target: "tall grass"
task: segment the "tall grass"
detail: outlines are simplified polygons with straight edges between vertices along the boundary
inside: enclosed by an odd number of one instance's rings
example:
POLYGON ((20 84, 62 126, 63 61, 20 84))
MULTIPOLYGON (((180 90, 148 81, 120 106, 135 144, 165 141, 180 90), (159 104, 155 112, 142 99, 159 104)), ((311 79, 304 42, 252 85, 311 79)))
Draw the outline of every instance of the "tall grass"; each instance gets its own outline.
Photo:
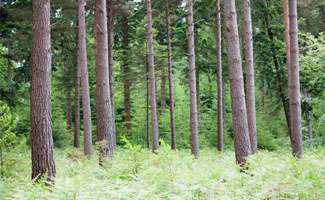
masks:
POLYGON ((56 149, 55 154, 57 169, 57 175, 54 186, 51 190, 42 183, 38 184, 32 184, 30 177, 31 164, 29 151, 7 155, 15 161, 8 170, 6 176, 0 179, 0 199, 60 199, 64 200, 77 199, 160 199, 318 199, 325 199, 325 148, 305 149, 304 159, 300 160, 293 158, 289 150, 283 150, 274 152, 262 151, 249 159, 250 167, 247 173, 241 173, 235 163, 234 154, 231 150, 220 154, 214 149, 207 149, 201 150, 199 159, 195 160, 190 154, 190 150, 170 151, 168 145, 163 145, 157 154, 152 154, 151 151, 131 146, 126 149, 118 149, 113 161, 109 161, 105 166, 99 166, 97 156, 93 156, 90 160, 82 156, 81 150, 65 149, 56 149))

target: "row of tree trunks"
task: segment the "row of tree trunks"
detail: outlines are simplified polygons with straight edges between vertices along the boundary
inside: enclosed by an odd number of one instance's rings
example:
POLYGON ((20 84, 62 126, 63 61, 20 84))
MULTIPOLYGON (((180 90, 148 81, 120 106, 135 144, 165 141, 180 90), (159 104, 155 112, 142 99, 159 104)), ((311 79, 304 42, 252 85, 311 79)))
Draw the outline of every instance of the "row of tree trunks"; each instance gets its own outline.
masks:
POLYGON ((191 142, 191 153, 197 158, 199 153, 198 132, 198 118, 197 103, 197 99, 196 72, 195 61, 194 40, 194 32, 193 11, 193 0, 188 0, 187 3, 187 10, 188 14, 187 18, 188 28, 188 49, 189 71, 190 93, 190 120, 191 142))
POLYGON ((253 44, 252 28, 251 15, 250 0, 243 0, 243 34, 245 54, 246 76, 246 97, 247 117, 250 140, 251 148, 251 153, 253 154, 257 153, 257 134, 256 121, 255 102, 255 98, 254 67, 253 44))
POLYGON ((152 21, 151 4, 151 0, 146 0, 147 10, 147 18, 148 24, 147 22, 148 30, 148 55, 149 71, 150 87, 151 113, 152 131, 153 151, 157 150, 159 147, 159 141, 158 143, 159 138, 158 121, 157 112, 156 91, 156 79, 155 74, 154 53, 153 38, 152 25, 152 21))
POLYGON ((108 64, 109 70, 108 68, 109 85, 110 95, 112 114, 111 112, 112 117, 113 135, 113 141, 115 147, 116 143, 116 130, 115 121, 114 102, 114 85, 113 66, 114 62, 113 57, 113 2, 115 1, 111 0, 107 0, 107 28, 108 34, 107 32, 108 38, 108 64))
POLYGON ((224 118, 223 113, 223 89, 222 66, 222 47, 221 42, 222 44, 221 33, 221 19, 220 0, 216 0, 216 23, 217 31, 216 35, 217 47, 216 51, 217 59, 217 87, 218 98, 217 102, 218 108, 217 107, 218 117, 218 143, 217 148, 218 146, 218 151, 222 152, 223 150, 223 130, 224 126, 223 122, 224 118))
POLYGON ((56 172, 53 149, 52 128, 51 101, 51 40, 50 35, 51 31, 50 24, 50 0, 33 0, 32 3, 33 38, 32 43, 32 68, 31 91, 31 140, 32 162, 32 180, 38 180, 47 174, 47 180, 50 181, 56 176, 56 172))
POLYGON ((91 120, 90 98, 89 89, 88 71, 87 66, 87 60, 86 43, 85 20, 85 0, 79 0, 78 13, 78 41, 79 45, 78 52, 78 57, 81 70, 82 95, 83 111, 84 134, 84 153, 87 157, 93 153, 92 144, 91 120))
POLYGON ((170 109, 170 113, 171 133, 171 148, 175 150, 176 148, 176 142, 175 123, 174 106, 173 87, 173 79, 172 68, 171 49, 171 43, 170 24, 169 5, 168 0, 165 1, 166 22, 167 32, 167 36, 168 64, 168 71, 169 91, 170 109))
POLYGON ((99 163, 102 164, 106 156, 113 158, 114 145, 114 137, 112 111, 112 106, 111 102, 109 85, 108 70, 108 48, 107 29, 106 0, 95 0, 95 54, 96 76, 96 97, 97 131, 97 139, 99 142, 99 147, 100 151, 99 158, 99 163))
POLYGON ((240 53, 240 48, 238 32, 237 19, 236 13, 235 0, 223 0, 224 11, 225 27, 227 52, 228 62, 228 68, 230 83, 231 95, 232 109, 234 132, 235 151, 236 161, 238 164, 243 165, 246 161, 246 157, 251 154, 251 147, 250 143, 246 108, 245 97, 243 76, 242 69, 242 65, 240 53))

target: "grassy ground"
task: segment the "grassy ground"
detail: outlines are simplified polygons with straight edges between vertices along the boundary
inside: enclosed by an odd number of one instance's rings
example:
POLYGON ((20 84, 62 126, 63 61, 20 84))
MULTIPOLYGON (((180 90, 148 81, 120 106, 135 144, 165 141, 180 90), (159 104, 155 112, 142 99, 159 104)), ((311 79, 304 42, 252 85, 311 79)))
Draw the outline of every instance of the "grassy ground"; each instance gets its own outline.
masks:
POLYGON ((250 158, 250 168, 247 174, 239 172, 238 166, 235 165, 234 154, 231 150, 220 154, 214 149, 201 150, 199 160, 193 160, 188 149, 175 152, 169 150, 168 146, 164 146, 157 155, 153 155, 150 151, 142 150, 138 147, 132 147, 126 150, 119 149, 116 153, 114 160, 105 166, 99 167, 96 155, 90 160, 85 159, 80 152, 70 149, 56 149, 55 154, 57 169, 56 182, 52 192, 43 184, 33 185, 30 180, 30 172, 31 164, 29 151, 10 155, 12 161, 5 177, 0 179, 0 199, 60 199, 64 200, 77 199, 186 199, 313 199, 317 200, 325 199, 325 148, 305 149, 304 159, 300 160, 293 158, 289 150, 283 150, 275 152, 260 151, 256 156, 250 158))

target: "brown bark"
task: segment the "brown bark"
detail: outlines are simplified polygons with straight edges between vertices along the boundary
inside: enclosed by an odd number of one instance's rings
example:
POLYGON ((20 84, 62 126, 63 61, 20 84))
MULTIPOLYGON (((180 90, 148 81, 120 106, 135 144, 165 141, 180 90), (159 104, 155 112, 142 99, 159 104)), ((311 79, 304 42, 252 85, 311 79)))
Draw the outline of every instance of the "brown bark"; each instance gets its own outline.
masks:
POLYGON ((53 147, 52 130, 51 99, 51 49, 50 26, 50 0, 33 0, 32 3, 33 34, 32 49, 32 69, 31 92, 31 140, 32 162, 32 179, 37 181, 47 173, 47 180, 51 182, 56 175, 53 147))
MULTIPOLYGON (((79 42, 78 39, 78 32, 76 35, 76 51, 75 70, 75 116, 74 121, 75 119, 74 139, 74 146, 75 148, 79 148, 80 146, 80 65, 78 55, 79 42)), ((77 19, 76 21, 78 21, 77 19)), ((77 23, 78 25, 78 22, 77 23)))
POLYGON ((130 68, 128 63, 129 59, 128 55, 129 49, 129 41, 128 18, 127 14, 122 13, 122 28, 123 36, 122 40, 123 52, 123 57, 122 64, 123 74, 124 94, 124 110, 125 114, 124 119, 125 126, 127 133, 128 136, 132 137, 131 113, 130 90, 130 82, 129 78, 130 74, 130 68))
POLYGON ((286 59, 287 57, 286 63, 288 71, 288 79, 290 79, 290 72, 289 68, 290 64, 290 43, 289 26, 289 13, 288 0, 283 0, 284 16, 283 15, 284 19, 285 33, 286 52, 286 59))
POLYGON ((99 146, 100 151, 99 158, 99 163, 102 164, 104 159, 108 156, 112 159, 113 158, 114 144, 114 139, 113 124, 112 113, 109 84, 108 69, 108 50, 107 29, 106 0, 95 0, 95 54, 96 76, 96 106, 97 128, 97 140, 100 142, 99 146))
POLYGON ((171 48, 171 41, 170 26, 170 22, 169 7, 168 0, 166 0, 165 3, 166 20, 167 34, 167 40, 168 60, 168 71, 169 91, 170 107, 170 111, 171 131, 171 148, 175 150, 176 148, 176 140, 175 125, 174 106, 173 87, 173 80, 172 67, 171 48))
POLYGON ((301 158, 303 153, 302 133, 301 126, 301 109, 300 92, 299 69, 299 59, 298 36, 297 13, 297 0, 289 0, 289 14, 290 26, 289 31, 290 29, 290 64, 289 95, 290 106, 291 126, 291 139, 292 152, 294 156, 301 158))
POLYGON ((161 102, 160 100, 161 104, 161 114, 165 113, 166 105, 166 80, 165 69, 163 66, 161 73, 161 91, 160 89, 161 95, 161 100, 160 98, 161 102))
POLYGON ((248 127, 245 97, 243 77, 242 69, 242 65, 240 53, 240 46, 239 42, 237 21, 235 4, 235 0, 223 0, 226 37, 226 41, 228 62, 228 67, 230 83, 231 94, 232 108, 233 121, 234 131, 235 151, 236 159, 237 163, 242 165, 246 162, 246 158, 251 152, 248 127))
POLYGON ((217 83, 218 97, 217 101, 218 109, 217 107, 218 123, 218 151, 222 152, 223 150, 223 88, 222 67, 222 51, 221 42, 222 44, 221 35, 221 19, 220 0, 216 0, 216 25, 217 31, 216 36, 217 46, 216 50, 217 66, 217 83))
POLYGON ((107 17, 108 45, 108 65, 109 69, 108 70, 110 95, 112 115, 113 137, 114 142, 114 146, 116 146, 116 132, 115 117, 114 106, 115 108, 114 97, 114 77, 113 73, 114 69, 113 66, 114 62, 113 57, 113 10, 114 0, 107 0, 107 17))
POLYGON ((251 146, 251 153, 253 154, 257 153, 257 133, 256 122, 255 99, 255 91, 254 70, 254 66, 253 45, 252 26, 251 15, 250 0, 243 0, 243 32, 245 51, 246 78, 246 97, 247 113, 247 117, 249 133, 251 146))
POLYGON ((150 86, 151 112, 152 130, 153 150, 154 151, 158 149, 159 147, 159 141, 158 143, 159 137, 158 123, 157 112, 156 91, 156 79, 155 74, 154 55, 153 38, 152 27, 152 23, 151 4, 151 0, 147 0, 147 9, 148 29, 148 54, 149 70, 150 86))
POLYGON ((195 61, 194 40, 194 32, 193 11, 193 0, 188 0, 187 3, 187 10, 188 14, 187 18, 188 28, 188 49, 189 71, 190 93, 190 119, 191 141, 191 152, 197 159, 199 152, 198 131, 198 114, 197 105, 196 76, 195 61))
POLYGON ((79 19, 78 28, 78 33, 79 47, 78 52, 79 56, 78 57, 80 65, 81 71, 82 94, 83 112, 84 134, 84 155, 88 156, 92 154, 93 153, 92 144, 91 120, 91 118, 90 97, 89 90, 89 82, 88 78, 87 59, 86 42, 85 21, 85 0, 79 0, 78 19, 79 19))

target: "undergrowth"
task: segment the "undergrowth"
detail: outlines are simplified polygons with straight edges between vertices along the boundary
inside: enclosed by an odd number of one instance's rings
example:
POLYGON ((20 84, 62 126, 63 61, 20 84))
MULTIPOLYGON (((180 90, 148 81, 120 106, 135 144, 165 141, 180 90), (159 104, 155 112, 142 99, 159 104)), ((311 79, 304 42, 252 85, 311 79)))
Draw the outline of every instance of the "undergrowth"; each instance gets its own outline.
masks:
POLYGON ((55 154, 57 169, 57 176, 55 180, 55 185, 51 190, 43 183, 33 184, 30 179, 31 160, 29 150, 5 156, 15 159, 5 176, 0 179, 0 199, 60 199, 64 200, 77 199, 172 199, 325 199, 325 148, 305 149, 304 159, 299 160, 292 157, 289 150, 281 150, 272 152, 261 151, 256 155, 249 158, 249 170, 245 173, 239 173, 239 167, 235 165, 234 154, 231 150, 219 154, 215 149, 204 149, 200 151, 200 157, 196 160, 191 156, 189 150, 172 151, 169 146, 163 143, 156 155, 149 150, 127 143, 124 149, 120 148, 116 151, 113 161, 109 161, 103 166, 98 166, 98 158, 96 154, 89 160, 82 155, 82 150, 66 149, 56 149, 55 154))

